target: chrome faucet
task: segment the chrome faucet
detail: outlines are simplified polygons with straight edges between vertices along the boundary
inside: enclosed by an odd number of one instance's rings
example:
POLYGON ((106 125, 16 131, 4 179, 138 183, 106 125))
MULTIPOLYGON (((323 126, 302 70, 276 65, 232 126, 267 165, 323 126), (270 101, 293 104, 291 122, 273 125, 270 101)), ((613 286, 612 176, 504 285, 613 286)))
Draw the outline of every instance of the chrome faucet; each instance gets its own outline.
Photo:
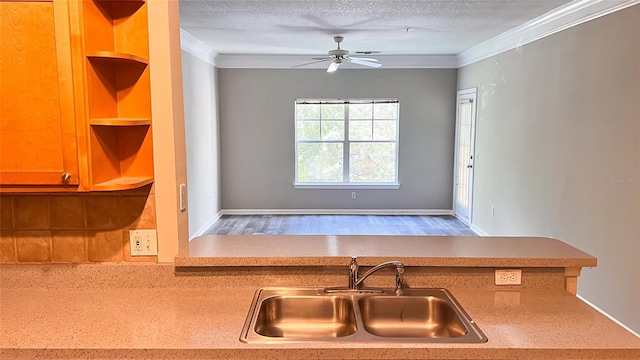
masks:
POLYGON ((365 279, 382 268, 394 266, 396 267, 396 272, 395 291, 398 295, 402 294, 404 265, 401 261, 390 261, 382 263, 372 268, 359 277, 359 267, 356 256, 352 256, 351 262, 349 266, 349 289, 354 290, 362 288, 363 282, 365 279))

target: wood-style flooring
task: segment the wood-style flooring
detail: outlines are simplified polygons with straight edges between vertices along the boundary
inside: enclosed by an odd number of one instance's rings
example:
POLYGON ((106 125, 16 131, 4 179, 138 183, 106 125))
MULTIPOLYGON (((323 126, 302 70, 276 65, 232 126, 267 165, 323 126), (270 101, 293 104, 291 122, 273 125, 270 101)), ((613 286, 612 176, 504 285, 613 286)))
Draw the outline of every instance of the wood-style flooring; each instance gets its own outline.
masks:
POLYGON ((203 235, 434 235, 457 236, 475 236, 476 234, 456 218, 452 216, 405 216, 395 215, 391 216, 375 215, 226 215, 217 220, 203 235))

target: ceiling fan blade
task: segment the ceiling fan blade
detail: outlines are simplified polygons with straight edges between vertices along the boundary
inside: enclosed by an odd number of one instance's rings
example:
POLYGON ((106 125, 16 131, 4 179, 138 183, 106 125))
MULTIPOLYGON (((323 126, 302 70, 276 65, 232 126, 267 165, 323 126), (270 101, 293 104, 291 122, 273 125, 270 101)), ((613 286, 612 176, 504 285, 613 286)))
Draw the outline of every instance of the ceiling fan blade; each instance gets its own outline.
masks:
POLYGON ((365 60, 358 58, 350 58, 349 60, 350 62, 365 66, 376 68, 383 66, 381 64, 377 62, 373 62, 365 60))
POLYGON ((372 62, 377 62, 375 63, 380 62, 376 59, 372 58, 353 57, 350 57, 350 59, 356 59, 372 62))
POLYGON ((329 65, 329 66, 327 70, 328 74, 329 73, 335 72, 338 68, 340 64, 341 63, 333 62, 329 65))
POLYGON ((332 60, 335 58, 331 57, 326 57, 327 56, 323 57, 314 57, 310 59, 317 60, 332 60))
POLYGON ((297 65, 290 67, 292 68, 296 68, 304 66, 309 65, 326 61, 331 60, 330 58, 323 58, 322 60, 318 60, 311 62, 297 65))

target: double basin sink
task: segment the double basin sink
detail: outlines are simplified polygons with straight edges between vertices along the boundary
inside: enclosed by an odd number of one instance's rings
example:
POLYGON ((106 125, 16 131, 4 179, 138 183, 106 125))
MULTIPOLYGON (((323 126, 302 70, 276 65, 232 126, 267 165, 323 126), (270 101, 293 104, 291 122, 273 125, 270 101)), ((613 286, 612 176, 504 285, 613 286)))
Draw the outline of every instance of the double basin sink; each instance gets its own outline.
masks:
POLYGON ((445 289, 404 289, 400 295, 390 289, 361 290, 310 288, 261 288, 256 293, 243 328, 240 340, 248 343, 270 343, 316 341, 377 341, 410 342, 472 343, 486 342, 487 338, 462 308, 449 291, 445 289))

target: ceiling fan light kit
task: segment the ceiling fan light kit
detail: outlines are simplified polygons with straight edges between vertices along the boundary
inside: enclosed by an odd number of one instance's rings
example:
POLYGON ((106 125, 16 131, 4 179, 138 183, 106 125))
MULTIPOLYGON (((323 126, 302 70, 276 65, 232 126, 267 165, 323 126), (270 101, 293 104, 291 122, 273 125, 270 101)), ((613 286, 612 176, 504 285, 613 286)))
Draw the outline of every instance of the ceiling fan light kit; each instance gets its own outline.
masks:
POLYGON ((315 61, 294 66, 292 67, 295 68, 327 61, 331 61, 326 71, 329 73, 335 72, 343 62, 348 62, 369 67, 378 68, 382 66, 377 59, 371 58, 367 58, 349 57, 349 50, 341 49, 340 44, 344 40, 344 36, 334 36, 334 40, 337 44, 337 49, 328 51, 329 57, 315 58, 311 58, 315 61))

